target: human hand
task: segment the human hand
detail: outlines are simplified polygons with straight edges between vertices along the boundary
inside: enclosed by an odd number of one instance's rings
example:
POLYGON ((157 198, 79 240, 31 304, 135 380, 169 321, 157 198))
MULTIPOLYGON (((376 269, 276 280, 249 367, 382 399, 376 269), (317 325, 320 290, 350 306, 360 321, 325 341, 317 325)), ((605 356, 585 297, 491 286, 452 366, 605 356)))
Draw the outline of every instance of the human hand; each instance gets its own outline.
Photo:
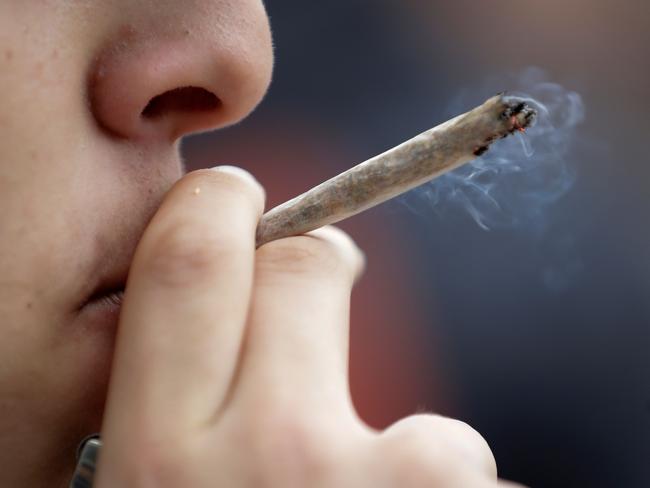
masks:
POLYGON ((255 230, 264 206, 263 188, 239 169, 222 168, 192 172, 176 184, 147 228, 135 254, 125 294, 102 433, 103 443, 95 484, 98 488, 259 487, 459 487, 478 488, 497 485, 495 461, 484 439, 466 424, 434 415, 418 415, 406 418, 380 433, 369 428, 358 418, 350 401, 347 370, 350 291, 363 266, 363 256, 348 237, 333 227, 255 247, 255 230))

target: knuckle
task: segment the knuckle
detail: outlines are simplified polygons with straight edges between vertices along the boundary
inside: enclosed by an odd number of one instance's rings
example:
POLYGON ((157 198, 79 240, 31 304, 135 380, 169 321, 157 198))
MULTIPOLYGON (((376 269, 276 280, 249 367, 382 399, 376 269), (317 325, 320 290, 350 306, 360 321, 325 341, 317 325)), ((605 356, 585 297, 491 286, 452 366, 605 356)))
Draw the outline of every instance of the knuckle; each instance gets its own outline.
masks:
POLYGON ((475 429, 467 423, 463 421, 455 419, 449 418, 444 419, 444 421, 447 422, 451 430, 456 431, 460 434, 465 436, 467 439, 471 440, 475 443, 482 444, 487 446, 487 442, 481 434, 475 429))
POLYGON ((443 445, 438 439, 429 429, 423 428, 423 424, 422 419, 417 419, 413 416, 395 423, 386 433, 385 440, 386 448, 396 454, 397 458, 401 460, 403 464, 412 464, 412 463, 429 465, 434 460, 439 459, 445 455, 445 450, 443 445))
POLYGON ((156 235, 152 240, 144 260, 145 271, 159 284, 166 286, 181 287, 198 284, 215 276, 224 264, 235 260, 245 252, 245 246, 239 242, 236 234, 226 232, 219 235, 215 229, 190 221, 182 221, 169 223, 160 231, 156 235))
POLYGON ((395 441, 385 445, 382 453, 383 463, 388 463, 389 470, 396 482, 395 484, 401 486, 437 486, 454 475, 459 468, 458 461, 447 453, 436 444, 430 444, 425 447, 414 438, 398 440, 396 437, 395 441))
POLYGON ((444 419, 448 424, 450 431, 450 437, 453 436, 456 441, 455 445, 459 452, 469 458, 479 459, 491 474, 496 475, 497 470, 496 465, 496 461, 487 441, 480 433, 468 424, 462 421, 454 419, 444 419))
POLYGON ((297 274, 315 274, 337 276, 354 277, 358 275, 363 267, 364 259, 361 252, 348 236, 341 231, 330 227, 304 235, 291 237, 271 242, 261 247, 258 251, 258 264, 263 271, 276 271, 289 272, 297 274))
POLYGON ((461 463, 473 462, 492 476, 496 477, 496 462, 487 442, 474 428, 462 421, 435 415, 424 414, 411 416, 398 422, 387 431, 391 440, 396 444, 402 445, 412 456, 417 456, 417 452, 429 452, 429 462, 434 464, 438 470, 461 463))

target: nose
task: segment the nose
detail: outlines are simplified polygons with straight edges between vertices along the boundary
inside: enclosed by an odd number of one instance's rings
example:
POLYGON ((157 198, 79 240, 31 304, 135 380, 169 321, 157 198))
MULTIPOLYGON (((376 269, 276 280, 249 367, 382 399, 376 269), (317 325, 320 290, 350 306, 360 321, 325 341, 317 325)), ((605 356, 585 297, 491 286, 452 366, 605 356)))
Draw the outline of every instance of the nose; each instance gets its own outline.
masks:
POLYGON ((227 18, 223 20, 224 24, 210 29, 190 28, 187 21, 178 31, 163 33, 133 25, 124 28, 100 51, 89 77, 89 96, 92 113, 100 126, 113 135, 124 139, 172 142, 186 134, 219 128, 235 123, 252 111, 262 98, 269 85, 272 67, 272 47, 266 15, 258 15, 259 19, 247 22, 244 30, 229 29, 227 18))

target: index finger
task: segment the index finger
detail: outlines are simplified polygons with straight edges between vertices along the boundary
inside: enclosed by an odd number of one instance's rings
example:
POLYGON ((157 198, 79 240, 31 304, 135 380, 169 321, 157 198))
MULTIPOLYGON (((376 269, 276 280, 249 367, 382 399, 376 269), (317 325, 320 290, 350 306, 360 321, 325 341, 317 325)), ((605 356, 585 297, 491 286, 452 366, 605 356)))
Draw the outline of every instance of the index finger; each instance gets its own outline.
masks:
POLYGON ((261 401, 284 410, 287 405, 296 410, 299 401, 303 411, 351 414, 353 409, 349 395, 348 372, 349 311, 352 286, 362 271, 364 259, 362 253, 348 236, 336 228, 326 227, 302 236, 291 237, 268 243, 258 249, 256 257, 256 279, 239 379, 233 398, 257 407, 261 401))
POLYGON ((261 188, 252 177, 242 176, 243 170, 218 168, 191 173, 176 184, 151 222, 138 246, 128 279, 119 327, 103 433, 107 448, 115 438, 127 439, 136 430, 152 433, 162 430, 171 435, 186 432, 212 417, 226 394, 237 362, 251 292, 255 249, 255 230, 263 209, 264 196, 261 188))

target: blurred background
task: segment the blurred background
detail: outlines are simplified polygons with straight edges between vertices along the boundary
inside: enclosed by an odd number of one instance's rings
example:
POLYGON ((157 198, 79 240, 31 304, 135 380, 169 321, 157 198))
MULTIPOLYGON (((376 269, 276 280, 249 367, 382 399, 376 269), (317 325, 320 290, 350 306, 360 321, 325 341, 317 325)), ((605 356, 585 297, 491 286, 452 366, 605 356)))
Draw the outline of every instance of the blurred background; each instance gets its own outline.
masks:
POLYGON ((276 71, 269 95, 253 116, 234 128, 186 140, 183 150, 190 169, 228 162, 249 168, 267 188, 270 205, 278 204, 327 178, 449 118, 451 106, 466 109, 482 101, 498 81, 534 65, 545 71, 549 79, 581 95, 587 110, 584 122, 575 130, 566 159, 575 178, 572 188, 535 218, 544 219, 544 226, 527 223, 484 230, 459 206, 447 205, 444 213, 430 207, 391 202, 342 224, 368 254, 368 272, 354 294, 351 339, 351 378, 353 398, 362 418, 378 429, 414 412, 432 411, 466 420, 484 435, 495 452, 501 476, 535 487, 650 487, 650 165, 648 159, 650 61, 650 4, 644 0, 536 0, 532 1, 332 0, 325 2, 267 0, 276 44, 276 71))

